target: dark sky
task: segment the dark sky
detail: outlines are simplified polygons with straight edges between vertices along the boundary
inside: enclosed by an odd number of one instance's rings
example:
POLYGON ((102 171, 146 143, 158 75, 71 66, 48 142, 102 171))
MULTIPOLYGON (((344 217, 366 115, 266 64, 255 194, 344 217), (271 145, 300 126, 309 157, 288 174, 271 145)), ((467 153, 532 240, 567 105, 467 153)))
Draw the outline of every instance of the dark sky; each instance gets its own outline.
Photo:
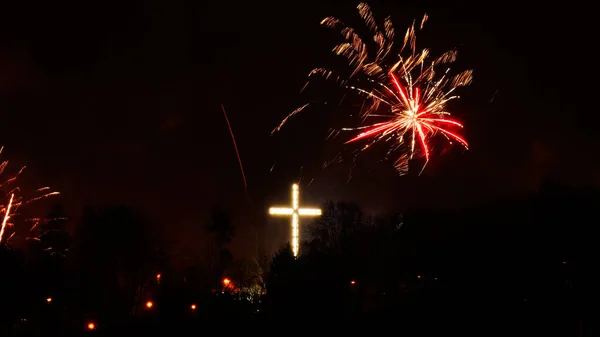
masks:
MULTIPOLYGON (((598 109, 594 104, 595 45, 590 37, 593 24, 581 6, 555 8, 483 3, 476 7, 437 2, 371 2, 377 18, 391 14, 399 31, 427 12, 431 19, 417 40, 438 53, 459 46, 459 66, 475 69, 475 80, 456 107, 454 116, 464 122, 470 152, 452 151, 435 159, 421 177, 398 177, 388 162, 376 164, 374 156, 361 159, 351 181, 347 182, 348 164, 319 170, 324 159, 339 147, 339 141, 324 141, 326 130, 332 123, 332 104, 308 110, 273 137, 268 133, 288 113, 307 101, 327 101, 315 90, 305 95, 298 94, 310 69, 330 63, 329 51, 338 40, 335 33, 318 26, 322 18, 332 14, 355 26, 362 23, 355 13, 355 2, 309 1, 286 1, 276 5, 258 2, 205 4, 199 1, 104 1, 99 3, 70 0, 66 1, 12 2, 0 9, 0 136, 8 157, 19 164, 28 164, 31 183, 52 185, 63 193, 62 200, 73 215, 87 204, 125 203, 142 209, 164 228, 177 246, 202 250, 202 232, 212 205, 221 204, 233 210, 238 233, 233 251, 243 254, 252 248, 251 224, 263 227, 266 206, 287 201, 291 182, 301 178, 303 201, 316 205, 326 200, 355 200, 372 213, 414 206, 457 206, 507 195, 519 195, 534 190, 544 178, 580 185, 600 182, 596 152, 598 109), (246 200, 237 161, 220 105, 224 103, 234 130, 246 173, 252 205, 246 200)), ((285 243, 288 233, 284 222, 267 222, 265 233, 269 248, 285 243)))

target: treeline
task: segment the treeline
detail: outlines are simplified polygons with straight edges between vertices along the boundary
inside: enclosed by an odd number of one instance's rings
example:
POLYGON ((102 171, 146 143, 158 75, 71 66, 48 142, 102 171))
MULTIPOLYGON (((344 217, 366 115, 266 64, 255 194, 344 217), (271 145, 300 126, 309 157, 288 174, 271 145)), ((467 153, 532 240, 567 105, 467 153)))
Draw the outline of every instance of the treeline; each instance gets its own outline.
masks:
POLYGON ((289 316, 323 318, 374 317, 408 325, 435 325, 439 321, 469 324, 488 322, 488 326, 527 326, 533 329, 547 328, 554 332, 575 333, 590 310, 594 292, 596 248, 593 223, 600 204, 600 192, 593 188, 567 188, 555 185, 545 185, 532 195, 518 199, 499 199, 494 202, 458 210, 428 209, 413 209, 405 213, 377 218, 366 217, 357 205, 345 203, 330 203, 326 205, 324 215, 310 227, 310 239, 304 243, 301 257, 293 260, 289 246, 275 256, 267 284, 267 301, 270 317, 284 319, 289 316))
POLYGON ((430 323, 440 319, 471 322, 503 319, 504 325, 539 324, 533 317, 543 317, 554 328, 572 332, 585 317, 593 299, 595 240, 593 233, 600 195, 596 189, 571 189, 548 185, 526 198, 497 201, 460 210, 421 209, 377 217, 366 216, 356 203, 330 202, 323 206, 323 216, 307 227, 299 258, 293 258, 290 247, 285 247, 272 258, 235 259, 227 248, 235 234, 230 213, 217 207, 206 229, 212 236, 208 259, 182 269, 174 267, 174 258, 161 249, 152 222, 131 208, 123 206, 86 209, 71 238, 64 229, 67 216, 59 206, 38 229, 34 239, 23 249, 3 247, 0 258, 3 331, 10 332, 22 325, 54 333, 82 330, 88 322, 96 322, 99 327, 119 326, 135 320, 195 320, 204 318, 329 320, 372 317, 409 325, 430 323))

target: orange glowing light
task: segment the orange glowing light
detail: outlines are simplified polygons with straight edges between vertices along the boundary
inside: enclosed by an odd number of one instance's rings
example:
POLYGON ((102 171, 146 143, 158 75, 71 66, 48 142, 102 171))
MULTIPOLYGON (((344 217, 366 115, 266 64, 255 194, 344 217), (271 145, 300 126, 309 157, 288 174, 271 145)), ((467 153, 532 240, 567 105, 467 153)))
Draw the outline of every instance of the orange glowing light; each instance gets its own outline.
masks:
POLYGON ((157 283, 158 281, 159 283, 161 279, 161 275, 159 272, 156 276, 157 283))
POLYGON ((89 322, 87 325, 87 329, 91 331, 96 329, 96 326, 94 322, 89 322))
POLYGON ((153 306, 154 305, 152 301, 147 301, 145 305, 146 305, 146 308, 151 309, 153 306))
POLYGON ((196 306, 195 304, 191 304, 190 307, 191 310, 194 311, 195 311, 197 307, 196 306))
POLYGON ((421 275, 417 275, 417 278, 420 279, 421 279, 421 275))
POLYGON ((223 280, 223 284, 226 286, 228 286, 231 282, 231 280, 227 278, 224 278, 223 280))
POLYGON ((356 283, 357 282, 353 280, 349 283, 352 285, 355 285, 356 283))
POLYGON ((46 299, 47 303, 51 303, 52 302, 52 298, 50 297, 49 297, 46 299))

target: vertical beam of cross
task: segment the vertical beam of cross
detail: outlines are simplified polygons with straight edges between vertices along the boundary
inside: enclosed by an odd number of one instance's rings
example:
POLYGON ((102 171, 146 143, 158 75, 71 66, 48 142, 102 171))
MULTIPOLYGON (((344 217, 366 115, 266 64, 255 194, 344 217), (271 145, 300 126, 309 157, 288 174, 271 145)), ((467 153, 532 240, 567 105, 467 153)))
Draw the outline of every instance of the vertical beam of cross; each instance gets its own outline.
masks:
POLYGON ((297 184, 292 184, 292 207, 273 207, 269 209, 269 215, 286 215, 291 216, 292 237, 291 244, 293 253, 296 258, 298 256, 299 248, 299 221, 301 216, 320 216, 322 213, 320 209, 314 208, 300 208, 299 203, 299 188, 297 184))

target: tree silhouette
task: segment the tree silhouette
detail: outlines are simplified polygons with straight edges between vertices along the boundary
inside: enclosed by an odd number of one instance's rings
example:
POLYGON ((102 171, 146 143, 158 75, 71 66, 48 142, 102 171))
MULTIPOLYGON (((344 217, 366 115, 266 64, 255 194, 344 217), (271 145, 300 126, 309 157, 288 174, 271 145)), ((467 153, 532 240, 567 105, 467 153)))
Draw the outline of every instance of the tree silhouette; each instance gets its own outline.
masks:
POLYGON ((263 286, 263 273, 261 268, 255 259, 244 259, 234 262, 233 264, 225 273, 234 283, 240 290, 240 295, 250 300, 255 300, 262 294, 263 286))
POLYGON ((270 269, 271 273, 269 280, 269 284, 276 283, 282 280, 286 280, 294 275, 294 269, 297 264, 290 243, 289 243, 277 252, 273 258, 270 269))
POLYGON ((43 253, 45 255, 49 255, 61 257, 65 257, 67 254, 71 245, 71 237, 67 230, 67 226, 69 218, 62 204, 55 204, 49 213, 45 218, 38 220, 30 236, 30 248, 43 253))
POLYGON ((268 312, 274 319, 284 319, 297 316, 307 319, 318 319, 324 317, 334 318, 341 314, 343 303, 342 295, 346 289, 348 283, 344 282, 345 278, 342 264, 338 263, 340 259, 337 252, 308 251, 295 258, 289 244, 277 253, 273 259, 267 285, 267 296, 265 300, 269 308, 268 312))
POLYGON ((341 254, 345 245, 352 236, 365 225, 365 218, 359 206, 353 203, 339 202, 327 202, 323 208, 323 215, 314 221, 308 230, 312 240, 311 247, 326 252, 341 254))
POLYGON ((32 305, 41 302, 50 297, 51 298, 63 293, 69 289, 69 283, 64 281, 70 279, 69 271, 67 263, 67 257, 71 244, 71 237, 66 230, 68 219, 65 211, 62 205, 56 204, 47 216, 41 219, 36 219, 27 241, 26 252, 26 259, 27 277, 23 284, 30 290, 23 297, 24 302, 28 300, 32 305))
POLYGON ((235 235, 234 228, 231 221, 231 217, 229 212, 223 208, 218 206, 212 208, 211 217, 212 221, 208 227, 208 231, 214 234, 217 245, 218 243, 219 251, 225 245, 231 242, 235 235))
POLYGON ((212 208, 211 217, 211 223, 207 226, 207 230, 214 235, 214 240, 215 246, 211 245, 209 253, 210 266, 215 278, 215 289, 219 289, 222 274, 232 265, 233 257, 230 251, 226 247, 227 244, 231 242, 235 234, 234 228, 231 221, 231 217, 229 212, 220 206, 216 206, 212 208))
POLYGON ((266 280, 267 280, 270 273, 271 261, 271 257, 266 254, 262 253, 264 254, 259 254, 258 259, 257 257, 256 262, 260 268, 262 274, 261 275, 263 281, 262 282, 262 288, 265 289, 266 287, 266 280))
POLYGON ((145 290, 151 282, 155 281, 155 270, 153 266, 157 261, 157 243, 147 220, 142 214, 126 206, 111 206, 107 207, 87 207, 77 228, 75 237, 76 243, 76 264, 81 273, 79 281, 81 299, 80 304, 83 308, 99 310, 98 315, 104 315, 106 320, 123 318, 136 312, 145 294, 145 290))
MULTIPOLYGON (((276 313, 310 308, 311 315, 318 317, 326 312, 330 315, 353 315, 363 309, 363 298, 367 298, 376 303, 375 307, 381 306, 383 302, 382 294, 386 294, 387 298, 392 298, 403 289, 400 279, 404 275, 398 271, 399 259, 398 241, 403 223, 403 219, 398 213, 375 218, 365 217, 359 206, 348 202, 327 202, 323 208, 323 215, 308 227, 310 238, 303 248, 299 257, 295 260, 288 249, 284 248, 274 257, 267 285, 269 304, 278 309, 271 309, 276 313)), ((298 315, 307 316, 305 310, 298 315)))
POLYGON ((292 302, 298 297, 297 290, 294 286, 298 284, 298 262, 295 258, 290 243, 289 243, 278 251, 273 258, 271 263, 269 276, 267 280, 267 295, 265 299, 270 309, 270 315, 277 317, 284 311, 295 309, 295 305, 292 302))
POLYGON ((188 292, 192 300, 195 299, 199 299, 205 294, 210 294, 212 286, 212 280, 205 266, 204 267, 198 263, 190 266, 185 270, 184 274, 184 278, 188 292))
POLYGON ((3 276, 0 280, 0 289, 2 289, 2 299, 0 302, 0 313, 3 317, 0 320, 0 335, 9 335, 10 325, 18 320, 29 309, 31 302, 29 297, 28 288, 26 281, 26 275, 24 267, 24 258, 23 253, 15 249, 12 249, 2 243, 0 246, 0 272, 3 276))

